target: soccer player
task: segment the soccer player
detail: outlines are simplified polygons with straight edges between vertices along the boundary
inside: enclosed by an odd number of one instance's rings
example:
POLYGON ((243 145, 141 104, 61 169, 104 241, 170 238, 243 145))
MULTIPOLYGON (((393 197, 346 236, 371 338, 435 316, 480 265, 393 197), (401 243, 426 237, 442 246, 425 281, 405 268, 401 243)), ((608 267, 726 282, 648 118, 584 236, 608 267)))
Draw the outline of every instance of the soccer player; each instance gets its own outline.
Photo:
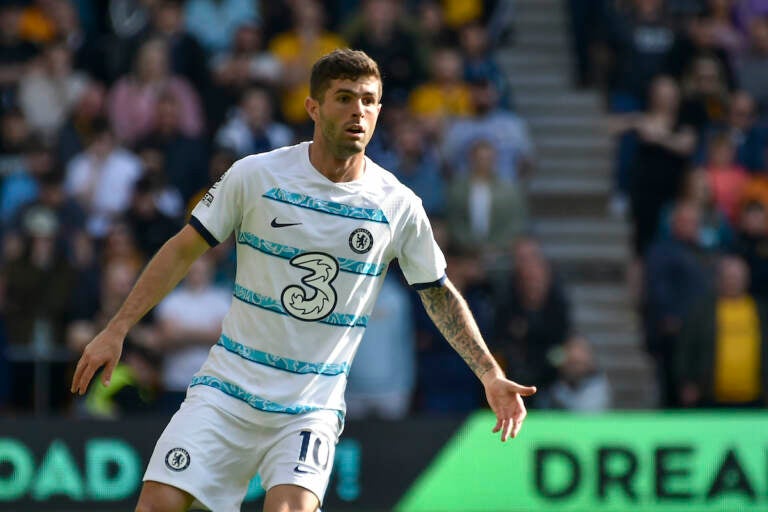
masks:
POLYGON ((364 150, 373 133, 381 107, 382 82, 377 64, 363 52, 344 49, 327 54, 313 65, 306 108, 314 123, 313 141, 241 158, 209 191, 194 209, 189 223, 156 253, 117 314, 85 349, 74 374, 71 392, 84 393, 98 368, 104 367, 101 380, 107 386, 129 329, 181 280, 194 260, 235 231, 237 243, 237 270, 232 305, 223 323, 222 335, 188 388, 187 397, 159 439, 146 471, 137 512, 178 512, 197 505, 219 512, 238 512, 250 480, 258 471, 266 491, 264 511, 315 511, 320 506, 329 480, 336 443, 343 426, 345 380, 390 260, 397 259, 407 280, 417 290, 432 320, 483 383, 488 402, 498 418, 492 432, 500 432, 502 442, 517 435, 526 413, 522 398, 537 390, 507 380, 488 350, 464 300, 445 276, 446 262, 435 241, 420 200, 389 173, 364 156, 364 150))

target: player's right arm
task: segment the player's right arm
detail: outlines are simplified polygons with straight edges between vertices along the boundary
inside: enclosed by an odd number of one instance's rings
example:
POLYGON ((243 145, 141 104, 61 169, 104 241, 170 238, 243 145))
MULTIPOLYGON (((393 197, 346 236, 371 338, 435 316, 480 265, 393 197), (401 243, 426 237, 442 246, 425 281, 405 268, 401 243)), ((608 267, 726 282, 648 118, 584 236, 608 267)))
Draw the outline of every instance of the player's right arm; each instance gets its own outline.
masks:
POLYGON ((112 372, 119 361, 125 337, 129 331, 141 318, 176 286, 186 274, 192 263, 210 247, 208 243, 193 226, 187 225, 166 242, 150 261, 121 307, 105 328, 86 346, 76 368, 71 385, 71 392, 83 395, 95 373, 103 366, 102 382, 105 386, 109 384, 112 372))

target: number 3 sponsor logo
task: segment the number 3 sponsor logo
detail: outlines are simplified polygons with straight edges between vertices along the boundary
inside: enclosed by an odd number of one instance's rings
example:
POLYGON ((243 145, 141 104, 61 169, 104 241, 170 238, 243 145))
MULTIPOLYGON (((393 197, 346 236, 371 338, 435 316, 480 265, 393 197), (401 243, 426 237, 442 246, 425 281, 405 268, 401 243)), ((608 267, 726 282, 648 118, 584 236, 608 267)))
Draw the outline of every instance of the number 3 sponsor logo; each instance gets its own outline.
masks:
POLYGON ((298 255, 290 260, 291 266, 310 271, 310 274, 300 280, 310 290, 298 285, 290 285, 283 290, 281 296, 282 305, 288 314, 300 320, 307 321, 318 321, 330 315, 335 308, 337 301, 337 294, 332 284, 339 271, 339 265, 335 258, 325 253, 313 252, 298 255))

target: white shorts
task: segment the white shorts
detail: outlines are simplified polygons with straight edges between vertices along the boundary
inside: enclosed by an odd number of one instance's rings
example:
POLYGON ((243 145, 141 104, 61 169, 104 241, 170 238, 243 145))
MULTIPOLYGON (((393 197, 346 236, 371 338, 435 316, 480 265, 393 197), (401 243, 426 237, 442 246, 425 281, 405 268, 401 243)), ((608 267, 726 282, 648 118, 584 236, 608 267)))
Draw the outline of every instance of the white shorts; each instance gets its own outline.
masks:
POLYGON ((334 411, 324 410, 298 415, 266 413, 264 424, 247 422, 216 406, 205 393, 190 392, 161 435, 156 445, 143 480, 164 483, 185 491, 195 497, 194 506, 217 512, 239 512, 251 479, 259 472, 265 491, 278 484, 291 484, 303 487, 314 493, 322 503, 331 473, 336 445, 342 428, 341 422, 334 411))

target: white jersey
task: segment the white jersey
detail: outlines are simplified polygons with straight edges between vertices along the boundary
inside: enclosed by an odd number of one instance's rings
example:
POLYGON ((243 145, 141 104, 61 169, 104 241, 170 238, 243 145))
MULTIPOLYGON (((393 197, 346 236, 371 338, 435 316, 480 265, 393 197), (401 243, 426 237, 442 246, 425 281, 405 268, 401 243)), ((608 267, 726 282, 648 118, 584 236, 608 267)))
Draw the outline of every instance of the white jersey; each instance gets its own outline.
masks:
POLYGON ((419 198, 392 175, 366 157, 364 175, 358 181, 333 183, 314 168, 309 159, 309 141, 297 145, 241 159, 216 183, 194 209, 190 222, 211 245, 224 241, 234 230, 237 243, 237 270, 232 305, 224 321, 222 335, 190 385, 212 387, 231 398, 222 398, 222 407, 242 417, 259 417, 259 411, 295 414, 321 409, 345 412, 344 395, 348 372, 390 261, 396 258, 408 282, 417 288, 439 285, 445 277, 445 260, 436 242, 419 198))

